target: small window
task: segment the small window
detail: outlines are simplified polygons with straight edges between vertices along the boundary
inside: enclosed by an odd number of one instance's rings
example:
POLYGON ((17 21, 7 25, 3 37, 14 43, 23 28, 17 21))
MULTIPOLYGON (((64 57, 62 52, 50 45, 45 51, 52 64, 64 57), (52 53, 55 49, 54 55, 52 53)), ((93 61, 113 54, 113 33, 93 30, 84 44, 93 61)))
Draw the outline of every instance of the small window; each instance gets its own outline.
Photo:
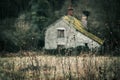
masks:
POLYGON ((64 30, 59 30, 58 28, 57 37, 60 38, 64 38, 64 30))
POLYGON ((59 49, 62 49, 66 47, 63 45, 57 45, 58 50, 59 49))
POLYGON ((89 51, 89 48, 88 43, 85 43, 84 51, 89 51))
POLYGON ((88 43, 85 43, 85 47, 88 47, 88 43))

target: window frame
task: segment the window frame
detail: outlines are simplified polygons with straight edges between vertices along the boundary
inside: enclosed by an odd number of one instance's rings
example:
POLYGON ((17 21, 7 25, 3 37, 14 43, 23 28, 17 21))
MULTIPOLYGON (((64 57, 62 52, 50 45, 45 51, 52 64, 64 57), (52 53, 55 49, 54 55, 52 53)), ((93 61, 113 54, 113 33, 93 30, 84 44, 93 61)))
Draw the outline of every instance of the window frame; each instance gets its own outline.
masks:
POLYGON ((57 38, 65 38, 65 29, 63 28, 58 28, 57 31, 57 38))

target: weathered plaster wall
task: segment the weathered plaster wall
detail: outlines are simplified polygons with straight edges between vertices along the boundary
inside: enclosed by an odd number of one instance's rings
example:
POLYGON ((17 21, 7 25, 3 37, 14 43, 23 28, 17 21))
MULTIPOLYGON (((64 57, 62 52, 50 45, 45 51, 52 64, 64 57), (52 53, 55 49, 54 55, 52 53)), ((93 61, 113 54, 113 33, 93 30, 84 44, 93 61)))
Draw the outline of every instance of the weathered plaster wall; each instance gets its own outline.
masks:
POLYGON ((49 26, 50 27, 46 30, 45 39, 45 48, 48 49, 56 49, 58 44, 65 45, 65 48, 75 47, 80 46, 85 46, 85 43, 88 43, 88 46, 90 49, 101 46, 96 42, 82 34, 74 28, 72 24, 68 24, 70 23, 62 19, 61 19, 59 20, 55 23, 49 26), (57 29, 59 28, 63 28, 65 31, 65 37, 63 38, 57 38, 57 29))

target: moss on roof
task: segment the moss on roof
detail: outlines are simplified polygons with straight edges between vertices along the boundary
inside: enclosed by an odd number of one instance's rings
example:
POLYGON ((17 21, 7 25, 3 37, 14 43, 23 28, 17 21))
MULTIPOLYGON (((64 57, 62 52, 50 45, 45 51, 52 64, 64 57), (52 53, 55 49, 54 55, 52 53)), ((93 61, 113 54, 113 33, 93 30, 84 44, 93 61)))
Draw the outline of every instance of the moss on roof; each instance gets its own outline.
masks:
POLYGON ((76 29, 83 34, 95 41, 101 45, 103 44, 104 40, 103 40, 91 33, 84 29, 84 27, 81 23, 80 20, 79 20, 76 18, 72 16, 64 16, 63 19, 73 24, 75 29, 76 29))

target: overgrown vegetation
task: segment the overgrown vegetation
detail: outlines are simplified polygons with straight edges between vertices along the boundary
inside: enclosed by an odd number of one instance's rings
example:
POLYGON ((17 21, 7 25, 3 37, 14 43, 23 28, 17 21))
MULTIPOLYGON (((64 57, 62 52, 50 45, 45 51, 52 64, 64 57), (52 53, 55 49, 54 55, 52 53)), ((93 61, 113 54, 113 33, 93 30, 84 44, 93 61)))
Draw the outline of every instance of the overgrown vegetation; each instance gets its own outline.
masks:
MULTIPOLYGON (((40 80, 77 80, 119 80, 120 72, 119 73, 120 67, 120 57, 111 57, 107 56, 107 57, 91 55, 87 54, 84 54, 80 56, 59 56, 52 56, 44 55, 42 56, 28 55, 32 53, 31 52, 26 52, 25 55, 26 53, 28 57, 22 57, 4 58, 0 58, 0 79, 3 80, 40 80)), ((37 54, 36 52, 35 54, 37 54)), ((40 54, 39 52, 38 54, 40 54)))

